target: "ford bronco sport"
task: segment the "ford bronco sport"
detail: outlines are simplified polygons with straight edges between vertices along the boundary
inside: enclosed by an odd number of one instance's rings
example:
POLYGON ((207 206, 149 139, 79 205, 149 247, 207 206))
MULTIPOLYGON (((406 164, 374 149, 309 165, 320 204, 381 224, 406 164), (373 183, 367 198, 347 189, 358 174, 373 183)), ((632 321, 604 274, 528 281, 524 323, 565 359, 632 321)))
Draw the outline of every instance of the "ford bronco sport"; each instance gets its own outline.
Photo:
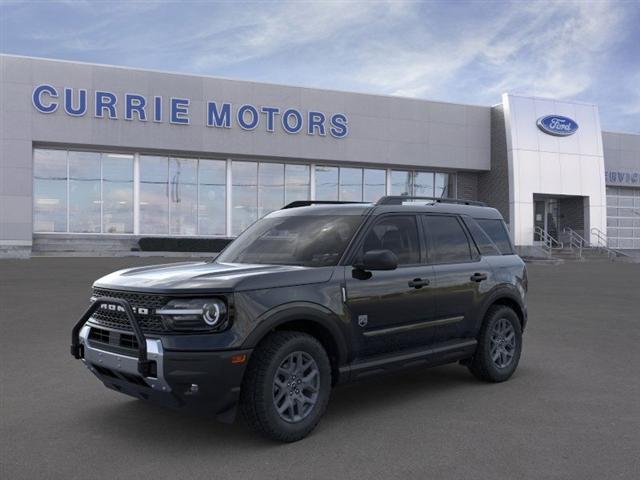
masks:
POLYGON ((89 308, 73 328, 71 353, 108 387, 125 394, 169 406, 199 409, 227 422, 234 420, 237 405, 250 425, 268 437, 286 442, 298 440, 310 433, 326 410, 332 386, 372 374, 412 366, 461 362, 478 378, 492 383, 507 380, 518 366, 527 316, 526 302, 527 274, 523 261, 516 255, 499 211, 474 202, 413 197, 384 197, 375 204, 297 201, 255 222, 213 260, 125 269, 96 280, 89 308))

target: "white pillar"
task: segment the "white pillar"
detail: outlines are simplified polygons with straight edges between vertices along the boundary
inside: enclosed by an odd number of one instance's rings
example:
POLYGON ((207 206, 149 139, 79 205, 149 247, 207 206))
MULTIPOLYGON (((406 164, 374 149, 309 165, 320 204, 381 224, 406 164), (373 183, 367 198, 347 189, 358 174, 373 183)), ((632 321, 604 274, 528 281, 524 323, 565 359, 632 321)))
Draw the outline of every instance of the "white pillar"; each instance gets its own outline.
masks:
POLYGON ((140 234, 140 157, 139 153, 135 153, 133 161, 133 232, 136 236, 140 234))
POLYGON ((232 225, 231 221, 232 207, 232 161, 229 157, 226 161, 226 236, 228 237, 232 236, 232 225))

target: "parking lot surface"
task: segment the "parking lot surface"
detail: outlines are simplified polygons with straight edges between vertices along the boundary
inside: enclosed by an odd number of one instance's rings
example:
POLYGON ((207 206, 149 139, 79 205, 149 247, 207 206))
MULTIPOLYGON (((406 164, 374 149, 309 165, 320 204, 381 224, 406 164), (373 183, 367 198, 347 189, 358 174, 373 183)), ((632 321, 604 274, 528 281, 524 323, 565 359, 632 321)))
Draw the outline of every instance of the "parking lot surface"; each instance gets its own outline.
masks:
POLYGON ((571 263, 555 266, 530 265, 529 324, 524 337, 524 351, 518 371, 509 382, 494 385, 478 382, 460 365, 409 371, 335 388, 326 416, 309 438, 294 444, 281 445, 259 438, 242 423, 229 426, 181 412, 165 410, 108 390, 69 354, 70 328, 88 305, 91 282, 103 274, 127 266, 173 261, 155 258, 38 258, 29 260, 0 260, 0 435, 2 479, 130 479, 134 478, 209 479, 402 479, 448 478, 501 479, 638 479, 640 465, 640 265, 612 263, 571 263))

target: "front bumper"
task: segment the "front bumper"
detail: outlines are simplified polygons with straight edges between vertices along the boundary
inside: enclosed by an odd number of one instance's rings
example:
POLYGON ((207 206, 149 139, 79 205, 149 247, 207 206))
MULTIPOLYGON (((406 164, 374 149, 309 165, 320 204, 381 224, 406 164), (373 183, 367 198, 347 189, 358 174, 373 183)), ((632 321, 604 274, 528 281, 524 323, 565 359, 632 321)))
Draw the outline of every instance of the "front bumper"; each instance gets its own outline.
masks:
MULTIPOLYGON (((186 408, 203 413, 213 414, 223 421, 233 421, 243 375, 252 350, 194 352, 166 351, 160 338, 145 338, 147 354, 147 358, 152 367, 148 375, 142 375, 139 371, 135 350, 125 352, 106 343, 94 341, 90 336, 91 328, 105 329, 88 323, 80 329, 79 340, 83 354, 82 360, 87 368, 102 381, 105 386, 116 391, 163 406, 174 408, 186 408)), ((114 329, 109 332, 119 334, 114 329)))

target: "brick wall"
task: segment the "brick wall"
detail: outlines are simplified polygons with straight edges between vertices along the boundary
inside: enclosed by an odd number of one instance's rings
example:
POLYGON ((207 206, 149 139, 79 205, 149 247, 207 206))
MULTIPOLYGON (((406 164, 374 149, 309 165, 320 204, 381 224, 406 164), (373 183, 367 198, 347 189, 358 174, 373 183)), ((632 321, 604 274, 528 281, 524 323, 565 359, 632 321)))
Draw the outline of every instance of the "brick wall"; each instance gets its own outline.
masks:
POLYGON ((457 172, 457 198, 465 200, 478 200, 478 173, 472 172, 457 172))
POLYGON ((509 220, 509 199, 508 162, 506 136, 503 107, 501 105, 491 108, 491 170, 478 175, 478 199, 499 210, 508 224, 509 220))

